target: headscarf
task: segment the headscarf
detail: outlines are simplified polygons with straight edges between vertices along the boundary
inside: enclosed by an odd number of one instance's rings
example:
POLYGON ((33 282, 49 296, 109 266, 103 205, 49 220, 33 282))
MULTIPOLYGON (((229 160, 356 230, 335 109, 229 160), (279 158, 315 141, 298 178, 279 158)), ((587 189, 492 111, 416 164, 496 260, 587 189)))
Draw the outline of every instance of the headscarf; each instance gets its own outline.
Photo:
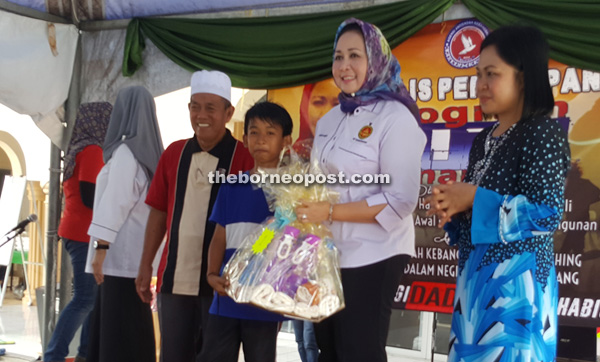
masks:
POLYGON ((92 103, 85 103, 80 105, 72 133, 71 139, 64 158, 64 170, 63 181, 69 179, 73 174, 78 153, 88 146, 95 145, 102 147, 106 133, 112 109, 112 105, 107 102, 96 102, 92 103))
POLYGON ((161 155, 164 150, 157 119, 154 100, 151 94, 143 86, 133 86, 122 89, 118 92, 105 140, 103 157, 105 164, 109 161, 115 149, 122 144, 126 144, 142 167, 151 181, 161 155))
POLYGON ((392 53, 391 49, 387 41, 379 29, 373 25, 354 18, 349 18, 340 25, 337 31, 334 46, 334 59, 335 57, 335 51, 340 34, 344 27, 351 24, 358 24, 363 33, 368 60, 368 69, 365 82, 359 90, 354 95, 346 94, 341 92, 338 98, 341 106, 341 110, 346 113, 352 112, 358 107, 375 103, 380 100, 396 100, 404 104, 411 112, 417 121, 421 120, 418 108, 415 101, 411 98, 400 76, 401 67, 397 59, 392 53))

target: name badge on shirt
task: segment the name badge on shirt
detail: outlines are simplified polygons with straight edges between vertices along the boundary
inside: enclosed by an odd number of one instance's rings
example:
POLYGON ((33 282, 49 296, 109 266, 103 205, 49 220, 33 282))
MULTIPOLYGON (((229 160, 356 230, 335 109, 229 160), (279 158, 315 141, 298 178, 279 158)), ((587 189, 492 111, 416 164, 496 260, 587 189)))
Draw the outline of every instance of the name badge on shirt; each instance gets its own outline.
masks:
POLYGON ((358 134, 359 139, 363 140, 364 139, 368 138, 373 132, 373 128, 370 124, 361 128, 358 134))

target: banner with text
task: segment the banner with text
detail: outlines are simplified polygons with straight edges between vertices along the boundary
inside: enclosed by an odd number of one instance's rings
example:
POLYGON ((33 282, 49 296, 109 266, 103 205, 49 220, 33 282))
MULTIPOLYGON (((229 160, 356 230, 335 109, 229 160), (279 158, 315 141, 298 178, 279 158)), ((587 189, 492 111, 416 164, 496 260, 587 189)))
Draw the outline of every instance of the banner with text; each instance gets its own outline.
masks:
MULTIPOLYGON (((416 233, 416 256, 406 268, 404 277, 397 289, 394 304, 396 308, 447 313, 452 312, 457 271, 458 249, 448 246, 447 234, 436 227, 438 220, 434 217, 427 217, 424 200, 433 185, 463 179, 467 166, 469 149, 476 134, 491 123, 484 120, 477 101, 475 67, 479 57, 479 46, 488 32, 487 28, 474 18, 428 25, 393 50, 402 67, 402 77, 413 98, 417 100, 421 114, 421 126, 429 139, 422 160, 422 183, 418 206, 414 214, 416 233)), ((600 283, 594 282, 594 276, 600 273, 600 234, 597 229, 600 215, 600 159, 595 157, 600 151, 600 73, 573 68, 551 60, 549 66, 549 79, 553 88, 556 103, 554 114, 568 130, 573 162, 566 189, 565 216, 555 236, 556 265, 560 287, 559 315, 561 324, 593 326, 600 326, 600 283)), ((269 91, 268 98, 285 106, 295 120, 295 147, 300 153, 311 146, 315 126, 319 118, 336 104, 338 91, 331 79, 325 81, 300 87, 269 91)))

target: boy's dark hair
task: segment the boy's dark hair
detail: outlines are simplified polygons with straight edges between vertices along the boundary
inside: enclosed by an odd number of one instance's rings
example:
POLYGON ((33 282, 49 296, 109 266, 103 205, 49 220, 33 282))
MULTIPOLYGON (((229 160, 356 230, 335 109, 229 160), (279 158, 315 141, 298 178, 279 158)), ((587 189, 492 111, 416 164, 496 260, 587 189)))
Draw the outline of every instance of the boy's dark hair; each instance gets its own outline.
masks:
POLYGON ((281 126, 283 132, 282 136, 288 136, 292 134, 293 123, 291 117, 285 108, 275 103, 266 101, 257 103, 248 110, 245 115, 244 126, 244 134, 247 135, 250 122, 253 119, 260 119, 272 125, 276 124, 281 126))
POLYGON ((495 46, 498 54, 503 61, 517 69, 522 74, 524 102, 522 120, 538 116, 548 116, 553 112, 554 100, 548 77, 548 57, 549 47, 541 31, 535 27, 527 25, 511 25, 501 27, 491 32, 482 42, 480 52, 489 46, 495 46))

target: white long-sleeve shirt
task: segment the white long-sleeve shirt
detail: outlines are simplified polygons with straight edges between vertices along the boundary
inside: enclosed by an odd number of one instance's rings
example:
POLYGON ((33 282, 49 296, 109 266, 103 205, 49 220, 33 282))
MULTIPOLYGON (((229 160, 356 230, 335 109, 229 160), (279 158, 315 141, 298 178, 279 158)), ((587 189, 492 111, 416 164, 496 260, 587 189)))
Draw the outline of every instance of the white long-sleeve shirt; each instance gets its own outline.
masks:
POLYGON ((354 174, 390 174, 391 184, 337 184, 330 187, 340 194, 340 203, 345 203, 366 200, 369 206, 387 204, 385 208, 377 214, 375 223, 333 222, 330 228, 336 245, 340 251, 340 267, 348 268, 369 265, 396 255, 405 254, 413 256, 415 252, 415 234, 412 214, 417 204, 420 185, 421 159, 426 141, 425 135, 408 109, 398 101, 380 101, 375 104, 358 107, 353 113, 347 114, 342 112, 338 105, 319 120, 316 128, 311 160, 317 160, 324 174, 337 174, 341 171, 348 179, 354 174))
POLYGON ((97 175, 92 222, 88 230, 91 240, 86 263, 86 272, 93 273, 91 265, 95 252, 92 241, 100 239, 110 243, 110 247, 107 251, 103 266, 104 275, 132 278, 137 276, 143 247, 145 230, 150 209, 145 203, 149 182, 145 173, 128 147, 123 143, 114 151, 112 157, 97 175))

